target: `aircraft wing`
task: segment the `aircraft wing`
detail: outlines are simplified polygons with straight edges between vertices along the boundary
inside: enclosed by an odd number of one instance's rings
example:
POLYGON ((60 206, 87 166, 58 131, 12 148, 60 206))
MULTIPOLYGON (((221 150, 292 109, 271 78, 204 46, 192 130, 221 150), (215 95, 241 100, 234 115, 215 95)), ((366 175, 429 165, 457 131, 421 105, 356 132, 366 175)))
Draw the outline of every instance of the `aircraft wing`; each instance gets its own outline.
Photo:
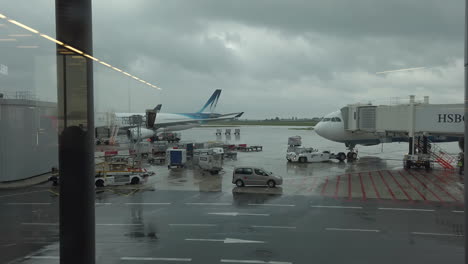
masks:
POLYGON ((171 126, 179 125, 192 124, 203 124, 211 122, 221 121, 228 120, 233 120, 238 118, 242 116, 244 112, 239 112, 241 113, 235 113, 218 115, 214 117, 202 118, 195 118, 187 120, 183 120, 179 121, 180 120, 170 121, 166 121, 163 123, 158 123, 157 119, 154 127, 157 129, 159 128, 163 128, 171 126))

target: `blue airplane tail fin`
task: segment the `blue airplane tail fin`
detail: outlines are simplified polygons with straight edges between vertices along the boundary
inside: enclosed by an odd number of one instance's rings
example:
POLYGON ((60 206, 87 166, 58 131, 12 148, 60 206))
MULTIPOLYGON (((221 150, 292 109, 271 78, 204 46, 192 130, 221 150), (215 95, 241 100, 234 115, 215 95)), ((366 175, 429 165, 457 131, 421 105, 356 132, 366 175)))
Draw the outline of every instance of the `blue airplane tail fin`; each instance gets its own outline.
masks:
POLYGON ((198 112, 199 113, 201 113, 206 111, 209 109, 210 112, 213 112, 215 109, 220 96, 222 90, 220 89, 218 89, 214 91, 214 92, 205 104, 198 112))

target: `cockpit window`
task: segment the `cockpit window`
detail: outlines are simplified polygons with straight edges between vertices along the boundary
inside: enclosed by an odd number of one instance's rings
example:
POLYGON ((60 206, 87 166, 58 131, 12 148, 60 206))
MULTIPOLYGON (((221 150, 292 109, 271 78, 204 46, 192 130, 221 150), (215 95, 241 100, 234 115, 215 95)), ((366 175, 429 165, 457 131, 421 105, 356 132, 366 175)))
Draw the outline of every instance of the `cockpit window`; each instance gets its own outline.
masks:
POLYGON ((321 121, 325 122, 329 122, 331 119, 329 118, 325 118, 321 121))
POLYGON ((336 122, 341 122, 341 119, 338 117, 336 117, 336 122))
POLYGON ((338 118, 334 117, 332 118, 331 119, 332 122, 337 122, 336 118, 337 119, 338 118))

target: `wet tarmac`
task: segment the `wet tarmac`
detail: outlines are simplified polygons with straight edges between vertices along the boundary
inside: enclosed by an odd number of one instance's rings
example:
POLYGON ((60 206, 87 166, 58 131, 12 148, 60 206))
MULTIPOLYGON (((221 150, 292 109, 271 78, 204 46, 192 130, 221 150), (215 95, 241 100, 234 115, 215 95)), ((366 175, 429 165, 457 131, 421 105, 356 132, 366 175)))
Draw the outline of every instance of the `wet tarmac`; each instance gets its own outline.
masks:
MULTIPOLYGON (((463 188, 456 173, 438 169, 430 170, 402 170, 401 159, 407 144, 386 144, 382 153, 380 146, 359 149, 360 159, 352 163, 293 164, 285 161, 287 136, 301 135, 305 145, 325 150, 344 151, 344 146, 320 139, 313 132, 274 127, 242 127, 240 138, 227 141, 265 146, 263 152, 238 153, 238 160, 226 160, 223 174, 213 175, 194 168, 168 170, 166 166, 151 166, 157 172, 144 185, 111 187, 98 190, 96 194, 96 263, 349 263, 462 263, 464 255, 464 224, 463 188), (276 188, 256 187, 236 187, 231 182, 233 168, 241 164, 253 164, 262 166, 284 176, 284 184, 276 188)), ((0 263, 58 263, 58 208, 59 190, 46 184, 23 189, 0 191, 0 215, 3 223, 0 227, 0 263)), ((215 140, 215 128, 201 128, 183 131, 184 139, 195 138, 199 141, 215 140)), ((456 144, 441 145, 452 153, 457 153, 456 144)))

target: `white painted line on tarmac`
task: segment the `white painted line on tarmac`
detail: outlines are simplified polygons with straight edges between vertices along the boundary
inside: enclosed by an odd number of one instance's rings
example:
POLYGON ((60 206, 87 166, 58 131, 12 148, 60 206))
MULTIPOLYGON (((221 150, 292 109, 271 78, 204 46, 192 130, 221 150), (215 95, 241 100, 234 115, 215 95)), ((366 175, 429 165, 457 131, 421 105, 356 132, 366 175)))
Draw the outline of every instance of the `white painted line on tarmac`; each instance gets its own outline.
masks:
POLYGON ((112 203, 95 203, 95 205, 112 205, 112 203))
POLYGON ((20 223, 23 225, 34 225, 49 226, 55 226, 60 224, 58 223, 20 223))
POLYGON ((44 192, 47 190, 41 190, 37 191, 33 191, 29 192, 17 193, 11 194, 0 196, 0 198, 7 197, 17 196, 22 195, 34 193, 40 192, 44 192))
POLYGON ((0 246, 1 247, 8 247, 18 245, 16 243, 12 243, 10 244, 5 244, 0 246))
POLYGON ((171 205, 171 203, 125 203, 125 205, 171 205))
POLYGON ((327 231, 348 231, 365 232, 380 232, 380 230, 364 229, 352 229, 336 228, 326 228, 327 231))
POLYGON ((7 205, 51 205, 51 203, 41 203, 35 202, 31 202, 29 203, 7 203, 7 205))
POLYGON ((196 239, 188 238, 184 240, 189 241, 197 241, 212 242, 224 242, 224 239, 196 239))
POLYGON ((383 208, 378 208, 378 210, 382 210, 399 211, 413 211, 430 212, 435 212, 435 210, 431 209, 425 209, 409 208, 389 208, 385 207, 383 208))
POLYGON ((411 232, 411 234, 417 235, 421 235, 438 236, 447 236, 458 237, 462 237, 463 235, 450 234, 444 233, 434 233, 418 232, 411 232))
POLYGON ((296 229, 296 227, 292 226, 265 226, 253 225, 250 227, 257 228, 266 228, 281 229, 296 229))
POLYGON ((342 209, 363 209, 363 207, 357 206, 332 206, 316 205, 311 205, 312 208, 325 208, 342 209))
POLYGON ((244 263, 261 264, 292 264, 292 262, 275 261, 271 261, 253 260, 239 260, 225 259, 221 259, 221 263, 244 263))
POLYGON ((27 256, 24 258, 29 259, 57 259, 58 261, 59 257, 59 256, 27 256))
POLYGON ((144 224, 142 224, 95 224, 98 226, 140 226, 144 224))
POLYGON ((186 226, 201 227, 213 227, 218 225, 215 224, 169 224, 169 226, 186 226))
POLYGON ((220 212, 218 213, 209 213, 207 214, 214 215, 231 216, 240 216, 238 215, 245 216, 269 216, 269 214, 265 214, 247 213, 229 212, 220 212))
MULTIPOLYGON (((99 223, 95 225, 98 226, 140 226, 144 224, 129 224, 105 223, 99 223)), ((20 223, 23 225, 31 225, 48 226, 56 226, 60 224, 58 223, 20 223)))
POLYGON ((233 205, 229 203, 184 203, 187 205, 215 205, 219 206, 224 205, 233 205))
POLYGON ((451 212, 455 213, 464 213, 464 211, 460 211, 455 210, 451 212))
POLYGON ((195 241, 214 242, 222 242, 225 244, 230 244, 247 243, 265 243, 264 241, 260 241, 248 240, 231 238, 219 239, 203 239, 189 238, 184 239, 187 241, 195 241))
POLYGON ((122 260, 139 261, 173 261, 186 262, 190 262, 193 260, 190 258, 166 258, 148 257, 123 257, 119 258, 122 260))
POLYGON ((271 206, 286 207, 293 207, 297 205, 289 204, 247 204, 250 206, 271 206))

